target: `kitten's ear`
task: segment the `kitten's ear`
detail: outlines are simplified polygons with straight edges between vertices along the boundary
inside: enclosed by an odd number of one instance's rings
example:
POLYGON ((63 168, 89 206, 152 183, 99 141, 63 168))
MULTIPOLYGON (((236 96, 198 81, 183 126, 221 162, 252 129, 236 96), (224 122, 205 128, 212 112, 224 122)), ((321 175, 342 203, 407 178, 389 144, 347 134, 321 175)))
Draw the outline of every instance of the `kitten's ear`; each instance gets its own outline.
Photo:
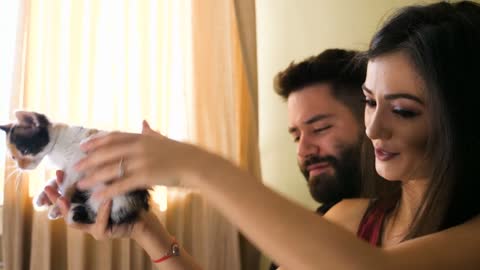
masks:
POLYGON ((4 125, 0 125, 0 129, 6 132, 7 133, 10 131, 13 125, 11 124, 8 124, 4 125))
POLYGON ((45 115, 34 112, 28 111, 23 111, 17 110, 16 112, 15 110, 15 115, 19 124, 23 126, 38 127, 42 126, 46 126, 50 124, 49 120, 47 119, 45 115))

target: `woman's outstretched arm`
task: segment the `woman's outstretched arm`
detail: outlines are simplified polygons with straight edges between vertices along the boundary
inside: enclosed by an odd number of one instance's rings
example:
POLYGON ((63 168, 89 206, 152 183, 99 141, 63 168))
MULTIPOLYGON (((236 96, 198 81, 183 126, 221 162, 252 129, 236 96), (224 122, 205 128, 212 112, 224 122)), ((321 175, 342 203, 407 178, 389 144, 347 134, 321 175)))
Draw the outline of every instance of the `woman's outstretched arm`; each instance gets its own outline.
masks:
POLYGON ((108 198, 134 189, 161 184, 171 184, 180 177, 188 184, 195 187, 254 243, 264 252, 286 269, 306 270, 323 268, 328 269, 412 269, 480 269, 480 257, 477 253, 480 240, 480 218, 454 228, 408 241, 390 249, 381 249, 370 246, 341 227, 288 200, 267 188, 259 181, 227 160, 192 145, 171 140, 151 131, 141 135, 137 134, 117 133, 94 139, 81 147, 90 154, 76 166, 79 171, 90 172, 79 184, 79 188, 87 188, 114 178, 118 175, 118 161, 122 159, 126 160, 126 177, 116 180, 105 189, 94 195, 100 198, 108 198))

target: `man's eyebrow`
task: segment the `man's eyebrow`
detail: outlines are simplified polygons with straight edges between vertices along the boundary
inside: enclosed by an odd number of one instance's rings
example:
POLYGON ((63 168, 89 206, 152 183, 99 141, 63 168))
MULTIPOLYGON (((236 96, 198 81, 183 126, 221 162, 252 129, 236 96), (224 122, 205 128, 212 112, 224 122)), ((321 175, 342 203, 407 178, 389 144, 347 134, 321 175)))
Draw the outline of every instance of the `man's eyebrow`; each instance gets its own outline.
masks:
MULTIPOLYGON (((315 115, 303 122, 304 124, 309 125, 314 123, 328 118, 333 117, 333 114, 318 114, 316 115, 315 115)), ((297 131, 299 129, 295 127, 291 127, 287 129, 289 133, 293 133, 297 131)))
MULTIPOLYGON (((409 99, 417 102, 421 104, 422 105, 424 105, 424 103, 421 99, 416 96, 410 94, 404 93, 400 93, 396 94, 389 94, 384 97, 387 100, 392 100, 402 98, 409 99)), ((372 95, 374 95, 373 94, 372 90, 368 89, 363 83, 362 88, 362 90, 372 95)))
POLYGON ((290 134, 295 132, 299 129, 295 127, 290 127, 289 126, 288 131, 290 134))
POLYGON ((329 118, 333 116, 332 114, 318 114, 314 116, 313 116, 305 121, 303 123, 308 125, 325 119, 329 118))

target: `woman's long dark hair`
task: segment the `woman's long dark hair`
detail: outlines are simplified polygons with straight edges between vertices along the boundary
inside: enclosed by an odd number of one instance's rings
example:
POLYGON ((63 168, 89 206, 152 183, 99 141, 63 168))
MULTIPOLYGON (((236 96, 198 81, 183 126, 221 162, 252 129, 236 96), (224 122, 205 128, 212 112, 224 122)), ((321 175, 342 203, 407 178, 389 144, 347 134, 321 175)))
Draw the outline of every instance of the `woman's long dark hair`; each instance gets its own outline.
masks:
MULTIPOLYGON (((429 133, 426 158, 432 163, 429 186, 418 209, 405 240, 431 233, 463 223, 480 213, 480 181, 479 177, 480 159, 480 141, 479 130, 476 126, 480 121, 480 5, 470 2, 447 3, 443 2, 424 6, 410 6, 399 11, 374 35, 366 56, 371 59, 390 53, 401 51, 407 54, 425 83, 429 121, 429 133)), ((400 199, 400 192, 393 192, 391 187, 388 195, 378 194, 379 198, 384 197, 394 206, 400 199)))

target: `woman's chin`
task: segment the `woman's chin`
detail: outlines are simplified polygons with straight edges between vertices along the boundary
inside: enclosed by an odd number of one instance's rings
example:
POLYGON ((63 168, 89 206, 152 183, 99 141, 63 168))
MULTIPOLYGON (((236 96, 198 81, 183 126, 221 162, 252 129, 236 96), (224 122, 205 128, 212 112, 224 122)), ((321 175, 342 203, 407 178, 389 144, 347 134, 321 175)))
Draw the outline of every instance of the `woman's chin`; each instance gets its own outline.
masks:
POLYGON ((400 174, 396 173, 392 173, 392 170, 385 167, 376 167, 376 170, 379 176, 380 176, 386 180, 389 181, 397 181, 400 179, 402 179, 400 174))

